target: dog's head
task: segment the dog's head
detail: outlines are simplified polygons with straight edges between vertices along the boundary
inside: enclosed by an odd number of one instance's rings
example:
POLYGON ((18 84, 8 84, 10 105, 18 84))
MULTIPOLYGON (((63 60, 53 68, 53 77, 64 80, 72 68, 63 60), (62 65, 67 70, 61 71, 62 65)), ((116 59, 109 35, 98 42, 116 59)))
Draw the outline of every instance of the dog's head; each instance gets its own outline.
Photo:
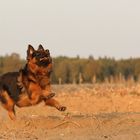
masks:
POLYGON ((36 50, 32 47, 34 46, 28 45, 27 55, 27 59, 28 63, 32 70, 33 71, 38 71, 42 70, 43 71, 44 69, 48 69, 48 70, 52 68, 49 68, 51 66, 52 67, 52 59, 50 55, 50 53, 48 49, 45 50, 42 45, 39 45, 37 50, 36 50))
POLYGON ((28 45, 27 55, 27 59, 28 61, 32 61, 34 63, 39 66, 46 66, 52 62, 52 57, 51 59, 50 53, 48 49, 45 50, 42 45, 39 45, 38 49, 36 50, 30 45, 28 45))

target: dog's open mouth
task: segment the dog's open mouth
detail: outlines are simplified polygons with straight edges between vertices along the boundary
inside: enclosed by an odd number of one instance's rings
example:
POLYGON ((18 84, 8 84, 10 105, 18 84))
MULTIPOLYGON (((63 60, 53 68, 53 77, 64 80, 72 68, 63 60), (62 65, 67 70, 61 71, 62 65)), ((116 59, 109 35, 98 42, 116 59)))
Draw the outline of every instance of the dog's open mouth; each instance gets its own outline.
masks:
POLYGON ((40 58, 40 62, 49 62, 47 63, 51 62, 52 58, 51 60, 51 57, 42 57, 44 58, 40 58))
POLYGON ((40 58, 40 61, 49 61, 49 57, 43 57, 45 58, 40 58))
POLYGON ((40 57, 38 64, 44 66, 45 66, 51 63, 52 61, 51 57, 42 57, 41 59, 40 57))

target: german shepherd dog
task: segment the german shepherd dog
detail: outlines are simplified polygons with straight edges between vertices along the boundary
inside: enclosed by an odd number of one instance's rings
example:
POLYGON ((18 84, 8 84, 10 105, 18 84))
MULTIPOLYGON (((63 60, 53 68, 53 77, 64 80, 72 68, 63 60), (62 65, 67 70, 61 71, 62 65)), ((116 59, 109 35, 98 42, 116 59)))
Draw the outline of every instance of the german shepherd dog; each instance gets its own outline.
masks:
POLYGON ((24 68, 19 70, 19 72, 9 72, 5 74, 0 77, 0 100, 2 104, 2 105, 8 112, 9 117, 13 120, 15 120, 16 119, 15 114, 15 108, 14 110, 15 105, 19 107, 23 107, 35 105, 43 101, 45 102, 45 104, 56 108, 60 111, 65 111, 66 107, 65 106, 61 106, 58 101, 57 101, 52 97, 56 94, 51 92, 51 88, 50 77, 52 70, 52 58, 51 58, 49 50, 44 50, 43 46, 39 45, 38 49, 36 50, 30 45, 28 45, 27 56, 27 62, 24 68))

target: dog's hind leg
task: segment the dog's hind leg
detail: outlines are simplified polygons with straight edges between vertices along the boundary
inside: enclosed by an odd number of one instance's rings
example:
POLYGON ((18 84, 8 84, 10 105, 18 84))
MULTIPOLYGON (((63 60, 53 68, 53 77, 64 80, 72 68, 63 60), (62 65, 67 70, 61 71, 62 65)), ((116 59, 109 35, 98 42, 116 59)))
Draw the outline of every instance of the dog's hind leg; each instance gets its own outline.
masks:
POLYGON ((11 120, 16 120, 15 112, 14 108, 9 110, 8 109, 8 114, 11 120))
POLYGON ((0 94, 0 99, 3 107, 8 111, 8 116, 9 114, 10 119, 15 120, 16 119, 14 107, 15 103, 14 102, 10 97, 7 92, 8 91, 2 91, 0 94))

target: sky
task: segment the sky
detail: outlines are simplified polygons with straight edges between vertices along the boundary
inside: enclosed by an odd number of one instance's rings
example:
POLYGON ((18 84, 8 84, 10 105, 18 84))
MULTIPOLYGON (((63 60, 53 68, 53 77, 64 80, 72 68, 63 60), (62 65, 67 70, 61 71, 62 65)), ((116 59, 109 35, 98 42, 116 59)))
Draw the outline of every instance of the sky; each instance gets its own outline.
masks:
POLYGON ((63 55, 71 57, 74 57, 78 55, 81 57, 88 57, 91 55, 96 58, 105 56, 112 57, 117 59, 124 58, 136 57, 140 57, 140 0, 11 0, 13 1, 5 0, 0 0, 0 55, 10 54, 13 52, 19 53, 22 58, 26 58, 26 52, 28 44, 32 44, 36 50, 39 44, 43 44, 44 48, 49 49, 53 57, 63 55))

